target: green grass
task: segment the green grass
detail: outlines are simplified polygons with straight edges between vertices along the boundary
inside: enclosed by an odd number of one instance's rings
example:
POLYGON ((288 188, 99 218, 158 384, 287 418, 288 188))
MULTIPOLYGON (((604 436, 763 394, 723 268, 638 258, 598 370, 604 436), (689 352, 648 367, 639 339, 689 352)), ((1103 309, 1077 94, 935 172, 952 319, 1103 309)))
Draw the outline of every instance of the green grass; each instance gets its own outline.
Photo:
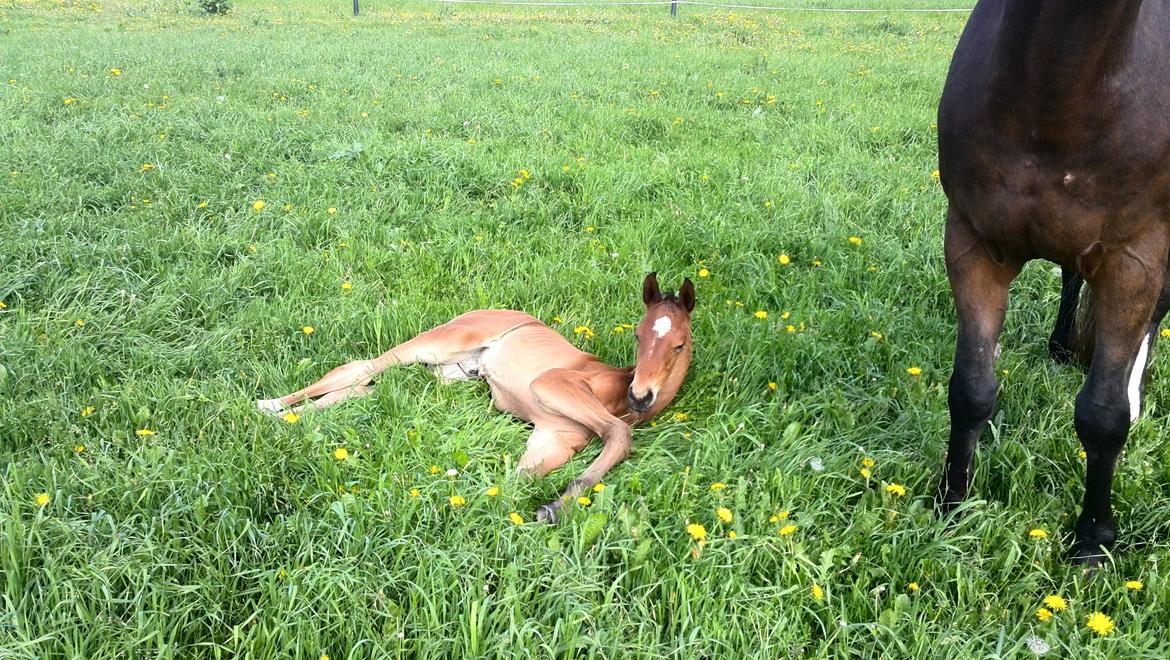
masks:
POLYGON ((202 19, 174 2, 0 2, 0 404, 0 656, 7 657, 594 657, 1029 657, 1025 639, 1036 635, 1062 657, 1167 657, 1170 451, 1164 439, 1170 372, 1155 357, 1145 415, 1133 430, 1114 490, 1121 535, 1112 567, 1086 576, 1063 560, 1083 486, 1071 405, 1083 376, 1045 356, 1059 285, 1050 264, 1033 263, 1016 286, 1005 336, 1001 401, 978 455, 970 510, 951 531, 933 517, 932 498, 943 456, 954 317, 940 254, 944 197, 935 179, 934 107, 964 16, 723 13, 686 6, 672 22, 664 9, 549 9, 369 2, 355 21, 346 2, 240 3, 229 17, 202 19), (386 373, 373 397, 309 415, 293 426, 258 414, 252 400, 299 388, 344 361, 374 355, 469 308, 526 309, 610 363, 630 363, 634 343, 611 327, 638 319, 640 278, 652 269, 673 289, 687 275, 697 282, 696 356, 685 389, 656 425, 635 430, 633 456, 606 478, 607 488, 558 527, 508 522, 550 499, 595 456, 596 446, 545 480, 518 479, 511 472, 529 431, 492 409, 482 382, 441 386, 421 367, 386 373), (1066 596, 1070 607, 1043 624, 1034 613, 1049 593, 1066 596), (1098 638, 1083 623, 1097 609, 1112 617, 1118 629, 1098 638), (703 523, 711 539, 696 557, 685 526, 703 523), (858 474, 864 457, 876 462, 869 481, 858 474), (798 530, 780 537, 780 510, 798 530), (717 521, 718 506, 735 512, 731 525, 717 521), (513 189, 520 168, 532 178, 513 189))

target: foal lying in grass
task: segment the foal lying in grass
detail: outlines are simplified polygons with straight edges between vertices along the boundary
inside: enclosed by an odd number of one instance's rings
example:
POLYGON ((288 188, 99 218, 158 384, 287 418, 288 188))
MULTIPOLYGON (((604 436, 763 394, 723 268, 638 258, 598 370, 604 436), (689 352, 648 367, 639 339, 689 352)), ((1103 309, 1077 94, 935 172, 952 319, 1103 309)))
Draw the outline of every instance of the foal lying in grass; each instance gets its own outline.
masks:
POLYGON ((469 312, 396 346, 374 360, 358 360, 333 369, 317 382, 281 398, 257 401, 260 409, 278 414, 290 409, 295 412, 309 406, 320 408, 348 398, 369 395, 373 378, 389 367, 419 362, 429 365, 445 380, 482 378, 488 382, 496 408, 534 424, 533 430, 517 469, 542 476, 562 465, 599 435, 605 444, 599 456, 566 490, 562 498, 537 509, 537 519, 555 522, 563 503, 590 489, 614 466, 629 457, 632 425, 653 417, 670 404, 683 382, 692 356, 691 317, 695 302, 693 283, 686 278, 678 294, 661 292, 654 272, 644 279, 643 296, 646 313, 634 332, 638 344, 636 365, 631 368, 610 367, 591 354, 579 350, 551 328, 526 313, 507 310, 480 310, 469 312))

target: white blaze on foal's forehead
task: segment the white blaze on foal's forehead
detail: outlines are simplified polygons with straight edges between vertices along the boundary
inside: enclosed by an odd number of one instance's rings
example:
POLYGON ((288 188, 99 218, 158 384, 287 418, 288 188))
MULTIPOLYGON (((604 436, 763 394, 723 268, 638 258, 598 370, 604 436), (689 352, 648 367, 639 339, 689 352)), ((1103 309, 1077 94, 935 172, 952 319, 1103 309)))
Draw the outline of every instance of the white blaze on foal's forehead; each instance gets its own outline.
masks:
POLYGON ((655 334, 656 338, 662 338, 672 329, 672 320, 667 316, 662 316, 656 320, 652 328, 655 334))

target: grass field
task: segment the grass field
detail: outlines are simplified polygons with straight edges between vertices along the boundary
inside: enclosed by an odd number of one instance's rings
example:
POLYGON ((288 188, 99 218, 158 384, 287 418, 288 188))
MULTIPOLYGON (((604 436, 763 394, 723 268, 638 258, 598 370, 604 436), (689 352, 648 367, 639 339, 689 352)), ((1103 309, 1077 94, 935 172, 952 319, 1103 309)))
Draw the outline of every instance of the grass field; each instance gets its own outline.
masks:
POLYGON ((932 500, 944 450, 954 317, 941 259, 942 192, 936 181, 935 105, 964 15, 753 13, 684 7, 673 21, 663 7, 596 10, 368 2, 355 20, 347 2, 240 2, 230 16, 204 19, 173 0, 118 2, 0 1, 0 657, 718 657, 1019 657, 1170 657, 1170 448, 1164 439, 1170 372, 1155 354, 1144 418, 1133 428, 1114 491, 1121 536, 1111 567, 1086 576, 1063 560, 1083 487, 1071 405, 1083 376, 1046 358, 1059 281, 1050 264, 1032 263, 1017 284, 1003 342, 1001 402, 979 452, 968 514, 950 531, 934 518, 932 500), (297 389, 342 362, 370 356, 472 307, 525 309, 610 363, 630 363, 634 341, 616 327, 639 319, 641 276, 654 269, 673 288, 687 275, 696 282, 695 359, 680 397, 653 425, 635 429, 633 456, 557 528, 531 517, 595 456, 596 446, 545 480, 513 476, 528 428, 494 411, 481 382, 441 386, 421 367, 386 373, 373 396, 288 422, 259 415, 252 400, 297 389), (1085 626, 1090 612, 1107 614, 1117 627, 1102 637, 1085 626), (1053 594, 1068 605, 1043 621, 1036 613, 1053 594), (702 547, 687 532, 688 523, 706 528, 702 547))

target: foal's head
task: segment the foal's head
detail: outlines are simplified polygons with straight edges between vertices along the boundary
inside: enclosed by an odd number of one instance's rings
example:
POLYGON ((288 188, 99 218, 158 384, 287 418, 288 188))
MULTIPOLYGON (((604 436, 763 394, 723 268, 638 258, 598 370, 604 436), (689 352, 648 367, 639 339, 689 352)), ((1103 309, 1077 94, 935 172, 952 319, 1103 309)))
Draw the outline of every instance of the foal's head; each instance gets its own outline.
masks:
POLYGON ((694 287, 690 279, 685 279, 677 295, 669 291, 664 294, 659 288, 655 273, 650 273, 644 280, 643 297, 647 313, 634 331, 637 342, 637 359, 632 382, 627 393, 627 401, 631 409, 638 413, 645 413, 656 407, 660 409, 669 404, 681 386, 692 356, 691 316, 695 303, 694 287))

